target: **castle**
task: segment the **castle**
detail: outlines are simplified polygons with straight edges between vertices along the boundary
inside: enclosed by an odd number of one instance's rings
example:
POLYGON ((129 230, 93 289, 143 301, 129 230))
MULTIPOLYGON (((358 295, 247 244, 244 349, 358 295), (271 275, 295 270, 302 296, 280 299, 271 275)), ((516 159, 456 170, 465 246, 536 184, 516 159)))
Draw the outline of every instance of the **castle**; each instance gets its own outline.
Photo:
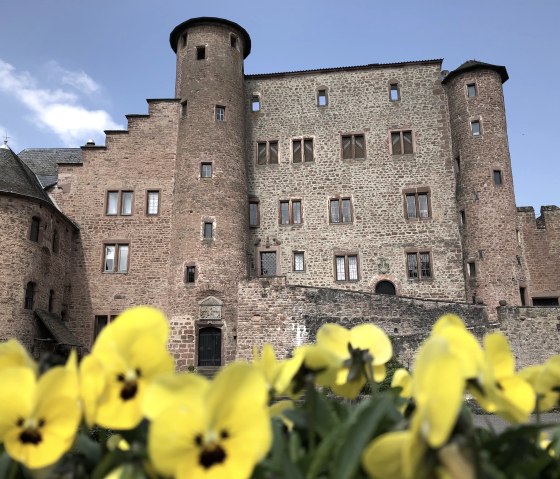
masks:
POLYGON ((509 78, 505 67, 470 60, 451 72, 441 71, 442 59, 276 73, 244 75, 243 61, 251 52, 251 37, 242 27, 228 20, 204 17, 188 20, 171 31, 170 44, 177 57, 175 98, 148 100, 148 114, 127 114, 128 130, 107 132, 104 147, 89 143, 78 149, 25 149, 17 155, 5 144, 0 150, 1 297, 0 336, 19 338, 35 352, 60 345, 89 348, 98 332, 125 307, 146 303, 164 309, 173 328, 170 345, 179 366, 215 367, 233 359, 251 357, 251 344, 271 341, 282 354, 310 338, 320 323, 331 319, 346 324, 373 319, 399 340, 403 356, 418 342, 438 315, 449 310, 462 315, 471 329, 498 328, 506 331, 523 362, 557 351, 560 326, 560 208, 545 206, 536 220, 533 208, 516 208, 502 85, 509 78))

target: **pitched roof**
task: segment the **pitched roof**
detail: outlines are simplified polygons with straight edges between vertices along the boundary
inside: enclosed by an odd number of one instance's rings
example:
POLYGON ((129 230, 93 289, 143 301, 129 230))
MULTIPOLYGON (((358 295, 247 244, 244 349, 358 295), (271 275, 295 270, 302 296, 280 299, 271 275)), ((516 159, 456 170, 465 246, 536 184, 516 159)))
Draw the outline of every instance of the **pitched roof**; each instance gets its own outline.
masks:
POLYGON ((505 83, 509 78, 506 67, 505 66, 495 65, 483 62, 476 60, 468 60, 462 64, 456 69, 452 71, 443 79, 442 83, 446 83, 456 76, 460 74, 479 69, 483 69, 492 70, 498 73, 501 77, 502 83, 505 83))
POLYGON ((42 310, 35 310, 36 315, 44 325, 52 336, 58 343, 73 346, 80 346, 80 344, 72 333, 63 322, 59 315, 42 310))
POLYGON ((18 155, 23 162, 36 174, 44 189, 57 183, 58 175, 58 171, 57 164, 81 164, 83 161, 81 148, 29 148, 21 151, 18 155))
POLYGON ((0 146, 0 192, 2 192, 34 198, 54 206, 48 195, 44 190, 35 173, 6 145, 0 146))

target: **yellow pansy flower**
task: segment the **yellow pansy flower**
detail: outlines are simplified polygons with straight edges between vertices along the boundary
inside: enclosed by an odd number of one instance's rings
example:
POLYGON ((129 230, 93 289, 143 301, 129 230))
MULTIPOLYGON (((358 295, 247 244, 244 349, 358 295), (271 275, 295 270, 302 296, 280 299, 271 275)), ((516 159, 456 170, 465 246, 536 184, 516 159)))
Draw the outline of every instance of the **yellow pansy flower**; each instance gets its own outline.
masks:
POLYGON ((254 467, 267 453, 271 445, 272 435, 268 407, 268 387, 261 373, 250 364, 234 363, 222 369, 206 389, 183 396, 184 402, 177 402, 154 417, 149 430, 148 445, 149 455, 154 466, 159 473, 179 479, 210 479, 227 478, 244 479, 250 477, 254 467))
POLYGON ((0 442, 3 442, 9 456, 31 469, 42 468, 55 463, 72 445, 81 417, 81 411, 78 394, 78 383, 74 356, 65 367, 59 366, 51 369, 37 379, 34 371, 27 367, 7 367, 0 370, 0 442))
POLYGON ((412 377, 408 371, 404 368, 400 368, 394 371, 391 383, 391 387, 400 387, 401 389, 399 395, 404 398, 410 398, 412 395, 412 377))
POLYGON ((327 351, 338 360, 336 376, 333 382, 324 375, 318 378, 318 384, 330 386, 338 394, 349 399, 356 398, 368 379, 378 382, 382 381, 385 377, 386 372, 385 365, 392 356, 392 346, 388 337, 382 329, 372 324, 361 324, 349 330, 337 324, 327 324, 318 329, 316 347, 327 351))
POLYGON ((544 364, 540 365, 532 366, 525 368, 519 372, 519 376, 530 384, 535 391, 537 399, 539 412, 548 411, 557 405, 560 398, 560 356, 556 355, 548 359, 544 364))
POLYGON ((527 421, 530 414, 534 410, 536 399, 535 392, 529 383, 520 376, 515 374, 515 361, 506 337, 501 333, 497 332, 484 336, 484 348, 485 360, 483 369, 477 384, 470 386, 469 390, 482 407, 489 412, 494 413, 508 421, 517 423, 527 421))
POLYGON ((19 366, 29 367, 35 371, 37 370, 37 366, 35 362, 24 347, 15 339, 10 339, 10 340, 0 343, 0 368, 19 366))
POLYGON ((91 355, 82 360, 80 370, 82 395, 87 423, 113 429, 132 429, 142 420, 142 399, 147 384, 160 374, 172 372, 174 368, 173 359, 167 350, 168 324, 163 313, 151 307, 142 306, 129 309, 124 312, 102 330, 93 347, 91 355))
POLYGON ((302 365, 303 356, 296 356, 292 358, 280 361, 276 357, 273 347, 269 344, 264 344, 260 356, 256 347, 253 350, 253 365, 260 370, 264 376, 269 386, 271 396, 274 397, 285 395, 290 395, 289 387, 292 380, 302 365))

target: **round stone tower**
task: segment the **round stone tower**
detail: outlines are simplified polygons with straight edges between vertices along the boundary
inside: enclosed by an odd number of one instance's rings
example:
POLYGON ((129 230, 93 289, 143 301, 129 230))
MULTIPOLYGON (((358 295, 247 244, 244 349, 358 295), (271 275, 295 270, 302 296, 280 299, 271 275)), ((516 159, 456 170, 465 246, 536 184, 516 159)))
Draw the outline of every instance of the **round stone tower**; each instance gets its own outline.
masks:
POLYGON ((247 275, 248 208, 247 175, 245 160, 244 76, 243 61, 251 49, 250 37, 242 27, 230 21, 217 18, 203 17, 189 20, 177 26, 170 35, 171 48, 177 53, 176 96, 180 101, 174 195, 173 200, 173 236, 171 244, 170 299, 170 316, 174 332, 171 346, 175 351, 179 366, 217 366, 233 359, 235 355, 238 281, 247 275))
POLYGON ((508 79, 507 68, 475 61, 469 61, 447 75, 443 81, 447 91, 457 187, 458 220, 460 224, 462 238, 467 299, 488 305, 492 314, 501 299, 510 304, 520 304, 520 283, 524 277, 518 254, 516 223, 517 218, 508 141, 502 84, 508 79))

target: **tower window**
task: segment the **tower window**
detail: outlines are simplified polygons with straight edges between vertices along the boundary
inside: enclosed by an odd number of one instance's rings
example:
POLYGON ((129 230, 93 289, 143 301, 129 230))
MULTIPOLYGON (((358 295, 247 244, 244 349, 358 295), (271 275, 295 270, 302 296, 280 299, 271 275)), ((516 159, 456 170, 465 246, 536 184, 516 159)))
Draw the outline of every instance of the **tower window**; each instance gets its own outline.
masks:
POLYGON ((153 190, 151 191, 147 191, 147 201, 146 214, 150 216, 154 216, 159 214, 159 200, 160 192, 157 190, 153 190))
POLYGON ((477 95, 477 88, 475 83, 471 83, 473 84, 467 84, 467 96, 470 98, 476 97, 477 95))
POLYGON ((354 135, 342 135, 342 159, 361 159, 365 158, 365 139, 363 134, 358 134, 354 135))
POLYGON ((204 239, 212 239, 213 237, 213 223, 211 222, 205 222, 204 224, 203 235, 204 239))
POLYGON ((212 167, 212 163, 210 162, 205 162, 201 163, 201 178, 211 178, 213 175, 212 167))
POLYGON ((29 239, 34 242, 38 242, 39 240, 40 223, 40 219, 36 217, 32 217, 29 239))
POLYGON ((428 279, 432 277, 431 264, 431 256, 430 252, 411 252, 406 254, 407 260, 407 275, 409 279, 428 279))
POLYGON ((264 142, 257 142, 257 165, 270 164, 278 164, 278 141, 268 141, 264 142))
POLYGON ((185 271, 185 282, 188 283, 195 283, 196 275, 196 267, 193 265, 187 265, 185 271))
POLYGON ((129 244, 106 244, 105 246, 103 271, 110 273, 124 273, 128 272, 128 268, 129 244))
POLYGON ((296 272, 304 272, 305 269, 304 252, 298 251, 294 251, 293 254, 293 271, 296 272))
POLYGON ((466 223, 466 215, 465 210, 460 210, 459 215, 460 213, 460 224, 464 226, 466 223))
POLYGON ((395 102, 400 100, 400 92, 398 83, 391 83, 390 86, 389 93, 389 97, 390 101, 395 102))
POLYGON ((34 297, 36 286, 37 285, 33 282, 28 282, 26 286, 25 297, 25 301, 24 305, 25 309, 33 310, 34 297))
POLYGON ((329 201, 329 218, 331 224, 352 223, 352 206, 350 198, 334 198, 329 201))
POLYGON ((259 215, 259 202, 256 200, 251 200, 249 203, 249 226, 252 227, 258 227, 260 218, 259 215))
POLYGON ((48 312, 52 312, 54 308, 54 290, 50 290, 49 294, 48 305, 48 312))
POLYGON ((238 38, 236 35, 232 34, 230 34, 230 44, 232 48, 237 48, 238 42, 238 38))
POLYGON ((473 137, 477 137, 481 135, 481 125, 479 120, 474 120, 470 122, 471 128, 471 132, 473 137))
POLYGON ((467 261, 468 273, 470 278, 475 278, 476 276, 476 265, 474 261, 469 261, 468 263, 467 261))
POLYGON ((220 121, 221 122, 225 121, 225 106, 216 105, 215 110, 215 117, 216 121, 220 121))
POLYGON ((254 112, 259 112, 261 108, 260 100, 260 96, 258 95, 253 95, 251 101, 251 111, 254 112))
POLYGON ((183 100, 185 101, 181 102, 181 117, 186 119, 188 110, 187 107, 188 103, 187 100, 183 100))
POLYGON ((206 58, 206 47, 204 46, 197 46, 196 49, 196 59, 198 60, 202 60, 206 58))
POLYGON ((314 162, 314 150, 313 139, 306 138, 308 139, 298 139, 292 140, 293 163, 301 163, 302 161, 309 162, 314 162))
POLYGON ((403 130, 401 131, 395 131, 391 132, 391 151, 392 155, 413 154, 413 140, 412 131, 408 130, 403 130))
POLYGON ((328 105, 328 101, 327 90, 325 89, 319 89, 317 92, 317 106, 322 107, 324 107, 328 105))
POLYGON ((406 219, 426 219, 430 217, 430 197, 428 191, 419 192, 415 191, 417 192, 405 193, 405 203, 406 219))
POLYGON ((498 186, 503 184, 502 170, 493 170, 493 178, 494 184, 498 186))
POLYGON ((456 156, 455 158, 455 162, 456 174, 459 174, 461 170, 461 161, 460 156, 456 156))
POLYGON ((187 33, 184 33, 181 38, 182 38, 182 46, 184 49, 187 45, 187 33))
POLYGON ((276 276, 277 272, 277 255, 275 251, 261 251, 260 254, 260 276, 276 276))

